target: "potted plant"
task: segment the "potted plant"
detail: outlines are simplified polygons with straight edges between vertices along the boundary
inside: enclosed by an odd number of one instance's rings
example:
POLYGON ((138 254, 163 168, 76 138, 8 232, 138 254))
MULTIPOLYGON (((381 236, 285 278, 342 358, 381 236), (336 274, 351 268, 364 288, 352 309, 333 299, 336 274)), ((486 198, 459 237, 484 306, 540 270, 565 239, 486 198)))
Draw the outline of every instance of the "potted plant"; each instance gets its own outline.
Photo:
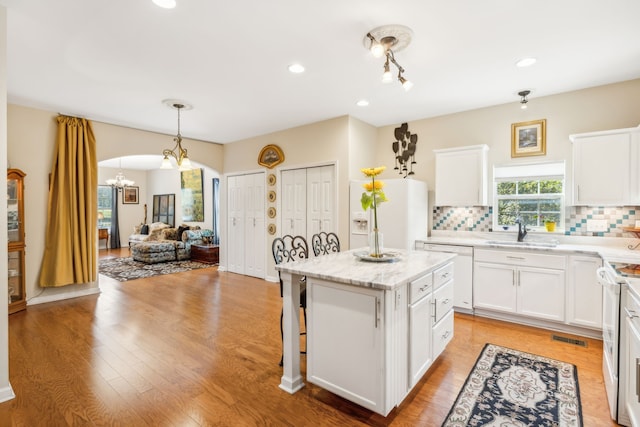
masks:
POLYGON ((554 219, 545 219, 544 221, 545 227, 548 232, 554 232, 556 224, 554 219))

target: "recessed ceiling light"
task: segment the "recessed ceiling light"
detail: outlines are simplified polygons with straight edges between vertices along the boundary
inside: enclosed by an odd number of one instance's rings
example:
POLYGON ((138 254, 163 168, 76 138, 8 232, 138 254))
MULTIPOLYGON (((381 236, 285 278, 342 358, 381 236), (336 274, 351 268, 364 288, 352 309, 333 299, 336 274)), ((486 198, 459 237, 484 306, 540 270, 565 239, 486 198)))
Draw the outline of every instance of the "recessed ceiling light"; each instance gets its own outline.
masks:
POLYGON ((176 7, 176 1, 174 0, 152 0, 154 4, 155 4, 160 7, 168 9, 172 9, 176 7))
POLYGON ((367 99, 362 99, 357 102, 357 106, 364 107, 368 106, 369 105, 369 101, 365 100, 367 99))
POLYGON ((532 65, 536 63, 537 59, 532 57, 528 57, 526 58, 520 59, 516 64, 517 67, 527 67, 532 65))
POLYGON ((288 68, 291 73, 296 73, 294 74, 302 73, 306 70, 305 69, 301 64, 295 63, 296 64, 291 64, 288 68))

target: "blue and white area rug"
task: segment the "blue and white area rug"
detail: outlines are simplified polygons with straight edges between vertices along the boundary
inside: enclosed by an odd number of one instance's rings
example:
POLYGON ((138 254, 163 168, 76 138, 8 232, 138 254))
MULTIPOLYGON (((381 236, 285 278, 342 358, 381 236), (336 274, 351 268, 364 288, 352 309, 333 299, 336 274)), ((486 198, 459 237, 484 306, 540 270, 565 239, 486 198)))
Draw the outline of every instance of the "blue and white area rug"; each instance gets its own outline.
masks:
POLYGON ((579 427, 583 425, 576 365, 491 344, 486 344, 444 422, 442 427, 475 426, 504 426, 513 427, 538 426, 579 427))

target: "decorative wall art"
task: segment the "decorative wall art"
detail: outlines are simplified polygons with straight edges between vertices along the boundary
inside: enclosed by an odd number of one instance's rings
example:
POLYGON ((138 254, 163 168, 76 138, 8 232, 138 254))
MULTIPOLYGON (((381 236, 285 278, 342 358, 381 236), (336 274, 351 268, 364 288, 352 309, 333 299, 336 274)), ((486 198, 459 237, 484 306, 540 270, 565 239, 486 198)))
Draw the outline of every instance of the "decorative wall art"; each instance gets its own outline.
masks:
POLYGON ((122 195, 122 204, 139 204, 139 187, 135 186, 129 186, 123 188, 122 195))
POLYGON ((404 178, 414 174, 412 169, 414 164, 416 164, 415 158, 415 154, 417 146, 418 136, 409 132, 407 123, 402 123, 400 127, 394 129, 394 135, 396 139, 392 144, 392 149, 395 154, 395 165, 394 170, 398 170, 400 175, 404 174, 404 178))
POLYGON ((203 180, 203 168, 184 171, 181 171, 182 221, 204 222, 203 180))
POLYGON ((274 207, 269 207, 267 213, 269 218, 275 218, 276 214, 276 208, 274 207))
MULTIPOLYGON (((153 195, 153 207, 152 222, 162 222, 173 227, 175 226, 175 194, 165 194, 161 195, 153 195)), ((146 214, 145 219, 146 221, 146 214)))
POLYGON ((269 224, 267 230, 270 235, 274 235, 276 232, 276 228, 275 224, 269 224))
POLYGON ((277 196, 275 191, 272 190, 268 192, 268 201, 273 203, 274 202, 276 201, 277 196))
POLYGON ((267 178, 267 179, 269 186, 274 186, 276 183, 276 178, 275 174, 269 174, 267 178))
POLYGON ((284 160, 284 155, 281 149, 276 145, 266 145, 261 151, 258 157, 258 164, 266 167, 270 169, 283 162, 284 160))
POLYGON ((542 155, 546 155, 546 119, 511 124, 511 137, 512 141, 511 154, 511 158, 542 155))

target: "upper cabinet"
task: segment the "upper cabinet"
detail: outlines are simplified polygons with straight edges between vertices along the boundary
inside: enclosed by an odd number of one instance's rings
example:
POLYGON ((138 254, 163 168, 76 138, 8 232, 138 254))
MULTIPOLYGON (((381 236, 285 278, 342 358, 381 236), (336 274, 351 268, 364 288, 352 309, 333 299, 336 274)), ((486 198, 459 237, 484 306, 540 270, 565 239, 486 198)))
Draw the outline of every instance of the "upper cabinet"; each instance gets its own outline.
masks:
POLYGON ((611 205, 636 205, 640 203, 640 175, 638 170, 640 166, 640 127, 624 129, 570 135, 572 146, 573 178, 573 204, 602 206, 611 205))
POLYGON ((486 206, 488 197, 487 168, 489 147, 485 145, 477 145, 457 148, 434 150, 436 163, 435 176, 435 206, 486 206))

